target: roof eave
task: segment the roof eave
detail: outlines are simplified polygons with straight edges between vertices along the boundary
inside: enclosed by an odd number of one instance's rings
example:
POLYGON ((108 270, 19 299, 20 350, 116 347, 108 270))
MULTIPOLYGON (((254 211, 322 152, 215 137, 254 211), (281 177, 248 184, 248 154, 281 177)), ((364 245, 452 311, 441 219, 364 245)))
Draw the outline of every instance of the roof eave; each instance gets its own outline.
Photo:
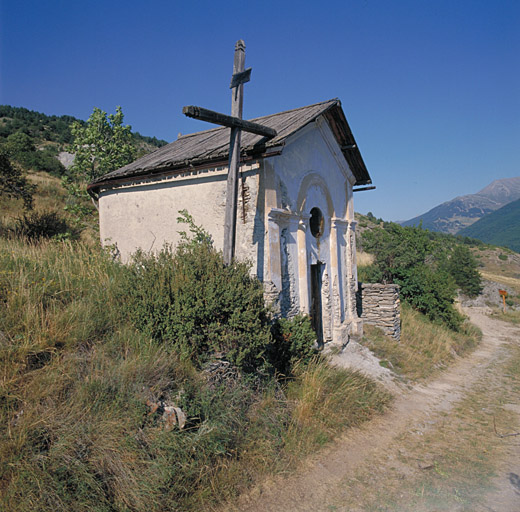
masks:
POLYGON ((348 164, 356 179, 355 186, 372 184, 372 181, 345 115, 341 106, 339 99, 336 104, 332 106, 324 113, 324 117, 326 118, 348 164))
MULTIPOLYGON (((228 154, 211 159, 204 158, 198 159, 193 159, 189 162, 181 162, 175 165, 167 166, 151 170, 146 169, 134 172, 130 175, 126 176, 122 176, 106 179, 99 179, 91 183, 87 187, 87 191, 92 197, 96 199, 100 189, 106 187, 116 186, 135 181, 161 178, 200 170, 228 165, 228 154)), ((281 143, 276 146, 268 147, 269 151, 264 151, 268 148, 262 148, 262 153, 257 150, 247 150, 243 151, 240 160, 241 164, 259 158, 266 158, 279 155, 281 154, 282 149, 276 150, 276 147, 283 148, 284 144, 281 143)))

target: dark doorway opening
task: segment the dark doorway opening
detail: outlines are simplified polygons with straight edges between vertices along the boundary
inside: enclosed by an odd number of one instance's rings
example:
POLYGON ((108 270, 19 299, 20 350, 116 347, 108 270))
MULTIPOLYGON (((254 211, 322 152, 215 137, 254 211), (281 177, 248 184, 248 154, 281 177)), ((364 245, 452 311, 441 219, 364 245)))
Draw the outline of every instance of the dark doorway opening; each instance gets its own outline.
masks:
POLYGON ((322 285, 323 263, 319 262, 311 265, 311 317, 312 325, 316 333, 318 346, 323 346, 323 333, 322 310, 322 285))

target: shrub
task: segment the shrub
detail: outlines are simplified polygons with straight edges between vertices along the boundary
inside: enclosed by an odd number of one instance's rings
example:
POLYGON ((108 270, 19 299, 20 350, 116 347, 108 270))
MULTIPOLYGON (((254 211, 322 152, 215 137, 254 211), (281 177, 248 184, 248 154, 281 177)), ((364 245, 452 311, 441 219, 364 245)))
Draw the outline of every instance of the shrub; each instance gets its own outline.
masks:
POLYGON ((184 209, 176 220, 187 225, 189 231, 180 231, 181 241, 175 252, 166 246, 158 255, 147 255, 141 252, 135 254, 132 262, 126 270, 126 279, 121 289, 122 302, 135 326, 155 340, 173 348, 185 358, 191 360, 199 367, 212 358, 223 358, 247 373, 275 371, 289 377, 296 362, 306 365, 313 354, 316 337, 308 317, 298 316, 290 320, 282 319, 272 322, 270 313, 265 306, 262 283, 250 274, 250 265, 236 261, 225 267, 221 253, 213 249, 211 236, 201 227, 196 225, 188 212, 184 209))
POLYGON ((378 265, 370 264, 368 265, 362 265, 357 267, 358 275, 358 281, 360 282, 375 283, 383 281, 383 273, 378 265))
POLYGON ((442 322, 455 330, 460 329, 462 317, 453 307, 456 291, 454 280, 449 272, 446 257, 449 246, 449 240, 431 233, 418 227, 404 227, 391 223, 386 223, 383 227, 363 232, 363 248, 375 256, 374 264, 362 269, 361 277, 370 282, 396 283, 400 285, 402 298, 433 321, 442 322))
POLYGON ((443 323, 453 330, 459 330, 463 322, 463 317, 453 307, 455 292, 454 282, 447 273, 440 270, 435 271, 426 265, 422 264, 414 267, 405 272, 402 278, 396 281, 400 285, 402 298, 418 311, 426 315, 431 321, 443 323))
POLYGON ((67 221, 56 212, 51 211, 49 212, 33 212, 25 214, 16 220, 13 232, 16 236, 22 236, 32 240, 38 240, 44 238, 77 238, 77 232, 69 225, 67 221))
POLYGON ((271 363, 276 370, 285 375, 290 375, 296 363, 306 367, 316 353, 316 335, 311 325, 310 316, 299 315, 291 319, 279 318, 273 325, 272 331, 273 335, 273 341, 269 354, 271 363))
POLYGON ((183 244, 174 252, 167 248, 156 255, 148 255, 138 252, 124 274, 126 278, 121 289, 121 298, 129 318, 137 328, 157 341, 172 347, 184 357, 191 360, 199 367, 210 358, 221 356, 247 373, 269 368, 267 351, 271 343, 269 314, 264 304, 262 283, 250 276, 248 264, 236 262, 229 266, 225 266, 221 255, 207 243, 196 244, 183 244))

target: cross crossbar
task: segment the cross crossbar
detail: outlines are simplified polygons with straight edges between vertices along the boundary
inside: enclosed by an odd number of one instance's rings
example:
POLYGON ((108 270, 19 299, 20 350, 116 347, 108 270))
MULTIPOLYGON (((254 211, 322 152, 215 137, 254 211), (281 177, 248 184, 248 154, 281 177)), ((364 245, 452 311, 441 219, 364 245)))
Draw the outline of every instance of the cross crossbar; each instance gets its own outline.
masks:
POLYGON ((189 117, 197 119, 232 128, 236 128, 262 136, 266 137, 269 139, 273 138, 277 135, 277 131, 271 128, 235 117, 213 111, 202 107, 194 106, 185 106, 182 113, 189 117))
POLYGON ((251 71, 252 73, 252 68, 249 68, 244 71, 232 75, 230 86, 231 89, 238 86, 238 85, 246 83, 250 81, 251 71))

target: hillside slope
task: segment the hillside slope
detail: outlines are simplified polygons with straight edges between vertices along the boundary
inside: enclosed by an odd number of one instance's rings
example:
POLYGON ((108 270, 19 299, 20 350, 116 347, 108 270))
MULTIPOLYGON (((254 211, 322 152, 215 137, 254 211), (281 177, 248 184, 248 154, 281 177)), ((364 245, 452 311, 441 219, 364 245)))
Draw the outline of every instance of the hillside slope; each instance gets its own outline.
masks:
POLYGON ((520 177, 496 180, 475 194, 460 196, 437 206, 425 213, 402 223, 403 226, 411 226, 418 225, 422 220, 422 226, 433 231, 437 231, 454 234, 512 201, 520 199, 520 177))
MULTIPOLYGON (((78 122, 84 126, 85 122, 72 116, 66 115, 59 116, 53 115, 48 115, 21 107, 15 107, 7 105, 0 105, 0 141, 7 138, 10 134, 22 132, 28 135, 36 145, 46 142, 52 142, 60 144, 69 144, 73 142, 73 139, 70 127, 73 122, 78 122)), ((161 140, 154 137, 144 136, 137 132, 132 132, 133 141, 137 147, 142 147, 148 151, 167 145, 167 141, 161 140)))
POLYGON ((520 252, 520 199, 510 203, 482 218, 473 224, 460 231, 460 235, 476 238, 491 244, 508 247, 515 251, 520 252))
MULTIPOLYGON (((71 126, 75 121, 84 126, 85 121, 66 115, 60 116, 48 115, 21 107, 14 107, 7 105, 0 105, 0 149, 5 149, 11 158, 27 170, 38 171, 44 171, 57 176, 63 175, 73 162, 75 156, 67 151, 73 141, 71 126)), ((132 132, 132 144, 136 147, 138 156, 142 156, 168 143, 155 137, 143 136, 137 132, 132 132)))

